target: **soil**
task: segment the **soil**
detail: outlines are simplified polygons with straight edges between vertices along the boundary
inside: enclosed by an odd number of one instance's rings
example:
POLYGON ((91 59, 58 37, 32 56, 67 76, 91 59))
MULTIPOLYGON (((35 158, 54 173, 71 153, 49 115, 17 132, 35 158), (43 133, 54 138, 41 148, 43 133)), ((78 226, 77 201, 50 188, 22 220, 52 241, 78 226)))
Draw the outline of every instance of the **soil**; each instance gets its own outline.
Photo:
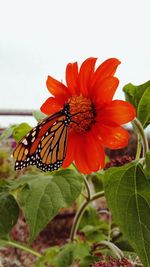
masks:
MULTIPOLYGON (((56 245, 62 246, 63 244, 67 243, 73 219, 75 213, 74 210, 68 209, 70 210, 61 210, 61 213, 52 220, 43 231, 39 234, 38 238, 34 241, 31 247, 35 250, 41 253, 47 248, 56 245)), ((29 267, 36 259, 37 258, 32 255, 28 253, 27 253, 22 250, 11 247, 7 248, 5 248, 0 250, 0 267, 29 267)), ((11 235, 13 239, 20 242, 25 245, 28 241, 29 233, 28 228, 22 215, 20 213, 20 217, 16 225, 13 229, 11 235)))

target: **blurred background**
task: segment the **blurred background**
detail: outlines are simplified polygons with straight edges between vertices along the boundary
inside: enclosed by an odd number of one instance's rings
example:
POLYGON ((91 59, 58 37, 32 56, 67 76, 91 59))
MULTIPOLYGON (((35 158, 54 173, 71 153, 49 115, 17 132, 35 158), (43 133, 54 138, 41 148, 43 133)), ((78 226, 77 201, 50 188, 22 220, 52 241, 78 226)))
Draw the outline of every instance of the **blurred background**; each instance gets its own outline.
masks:
MULTIPOLYGON (((86 58, 91 56, 98 57, 98 64, 109 57, 116 57, 121 60, 122 64, 118 67, 117 76, 120 80, 120 84, 115 98, 125 99, 121 88, 128 82, 138 85, 150 79, 150 37, 149 33, 150 23, 150 15, 149 17, 150 4, 150 0, 128 0, 124 1, 118 0, 78 0, 74 1, 70 0, 56 1, 46 0, 41 1, 29 0, 23 1, 15 0, 11 1, 7 0, 4 1, 0 0, 0 104, 0 110, 14 109, 38 110, 42 104, 49 95, 45 84, 48 74, 59 80, 65 80, 65 68, 67 63, 77 61, 80 63, 86 58)), ((20 117, 0 116, 0 126, 3 127, 15 123, 25 121, 33 125, 37 122, 31 117, 20 117)))

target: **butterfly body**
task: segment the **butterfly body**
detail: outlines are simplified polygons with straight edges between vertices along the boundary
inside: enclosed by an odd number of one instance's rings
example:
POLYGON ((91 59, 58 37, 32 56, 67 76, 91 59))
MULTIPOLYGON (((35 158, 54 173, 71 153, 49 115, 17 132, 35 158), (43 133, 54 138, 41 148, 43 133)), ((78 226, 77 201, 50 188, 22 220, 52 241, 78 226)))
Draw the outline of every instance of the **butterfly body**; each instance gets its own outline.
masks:
POLYGON ((66 149, 67 141, 69 126, 71 121, 71 117, 69 109, 69 104, 65 104, 63 109, 48 117, 41 122, 28 133, 18 144, 13 154, 13 155, 16 160, 15 166, 15 170, 21 169, 30 165, 35 165, 43 171, 51 171, 56 170, 61 167, 66 154, 66 149))

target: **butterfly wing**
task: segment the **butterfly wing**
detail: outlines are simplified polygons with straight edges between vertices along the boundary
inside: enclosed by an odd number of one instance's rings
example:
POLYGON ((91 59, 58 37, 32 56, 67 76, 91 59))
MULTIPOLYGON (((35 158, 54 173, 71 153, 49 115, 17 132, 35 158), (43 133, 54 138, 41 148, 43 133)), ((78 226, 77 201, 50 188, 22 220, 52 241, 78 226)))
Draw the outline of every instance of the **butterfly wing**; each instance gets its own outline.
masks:
POLYGON ((28 133, 19 143, 14 151, 13 155, 16 160, 15 167, 16 170, 21 169, 30 165, 35 165, 39 168, 44 171, 52 171, 58 169, 62 164, 66 154, 67 137, 68 135, 69 123, 70 121, 68 112, 65 109, 45 119, 41 122, 28 133))

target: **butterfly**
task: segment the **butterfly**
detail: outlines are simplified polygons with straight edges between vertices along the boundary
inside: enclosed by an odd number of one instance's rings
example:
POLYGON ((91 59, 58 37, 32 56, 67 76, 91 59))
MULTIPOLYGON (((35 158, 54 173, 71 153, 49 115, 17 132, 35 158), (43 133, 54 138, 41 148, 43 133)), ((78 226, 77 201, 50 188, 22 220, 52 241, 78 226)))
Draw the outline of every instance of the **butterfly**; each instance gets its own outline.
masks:
POLYGON ((66 149, 67 141, 69 126, 71 121, 71 117, 69 109, 69 104, 65 104, 63 109, 46 118, 35 127, 28 133, 21 140, 18 144, 13 153, 13 157, 16 159, 15 166, 15 170, 19 170, 30 165, 35 165, 43 171, 51 171, 56 170, 61 167, 66 155, 66 149))

